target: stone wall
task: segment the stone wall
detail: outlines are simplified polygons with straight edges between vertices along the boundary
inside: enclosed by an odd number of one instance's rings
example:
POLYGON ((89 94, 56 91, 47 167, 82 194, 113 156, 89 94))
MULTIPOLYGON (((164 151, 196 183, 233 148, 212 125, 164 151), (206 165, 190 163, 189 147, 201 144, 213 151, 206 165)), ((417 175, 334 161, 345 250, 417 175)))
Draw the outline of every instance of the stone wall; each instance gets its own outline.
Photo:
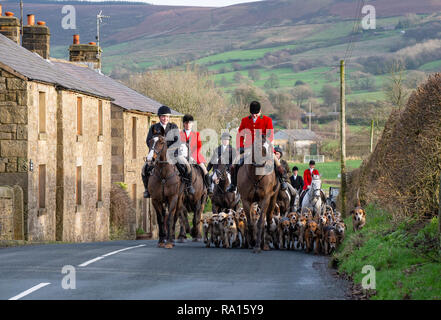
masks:
POLYGON ((0 240, 24 240, 23 215, 23 190, 18 186, 0 186, 0 240))
POLYGON ((109 236, 109 218, 111 175, 111 153, 110 102, 103 99, 103 135, 98 137, 98 107, 99 99, 66 91, 62 91, 58 110, 59 131, 63 133, 58 137, 59 161, 58 166, 63 168, 59 172, 60 176, 57 180, 57 200, 63 208, 62 213, 58 218, 62 229, 57 231, 64 241, 94 241, 107 240, 109 236), (76 113, 77 97, 82 97, 83 115, 83 133, 79 136, 76 129, 77 118, 76 113), (81 205, 76 204, 76 174, 77 166, 81 166, 82 176, 82 197, 81 205), (98 165, 102 165, 102 201, 98 201, 97 190, 98 165))
POLYGON ((28 171, 28 188, 26 193, 28 194, 27 217, 28 240, 41 241, 52 241, 56 239, 55 235, 56 227, 56 179, 57 159, 56 155, 57 149, 57 92, 54 86, 33 82, 28 82, 27 87, 28 123, 27 132, 28 146, 26 163, 33 163, 33 169, 28 171), (45 189, 45 205, 39 204, 39 171, 40 165, 45 165, 46 176, 45 189), (46 129, 41 128, 39 123, 40 115, 39 107, 41 94, 44 95, 45 105, 45 115, 46 129))
MULTIPOLYGON (((28 121, 27 108, 27 86, 25 78, 14 73, 13 71, 0 68, 0 185, 19 185, 23 190, 27 190, 27 172, 28 168, 27 153, 27 134, 28 130, 27 125, 28 121)), ((27 193, 24 193, 24 201, 26 211, 27 193)))
POLYGON ((112 104, 111 109, 111 147, 112 163, 111 168, 112 182, 124 182, 124 126, 123 115, 124 109, 118 106, 112 104))

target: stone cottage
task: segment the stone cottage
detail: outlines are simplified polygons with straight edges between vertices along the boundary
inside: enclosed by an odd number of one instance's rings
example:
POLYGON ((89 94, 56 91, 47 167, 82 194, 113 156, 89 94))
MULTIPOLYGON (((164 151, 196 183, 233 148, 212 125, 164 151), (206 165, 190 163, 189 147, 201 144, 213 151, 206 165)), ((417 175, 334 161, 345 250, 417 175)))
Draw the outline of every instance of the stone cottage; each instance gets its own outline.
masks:
MULTIPOLYGON (((7 188, 19 186, 23 193, 24 222, 13 217, 14 224, 2 229, 2 218, 0 214, 0 238, 39 240, 85 241, 106 240, 109 236, 109 221, 110 187, 112 182, 123 182, 127 184, 129 193, 137 210, 136 227, 141 227, 145 230, 153 230, 149 202, 142 198, 142 183, 140 174, 146 152, 145 139, 149 125, 158 120, 155 115, 160 104, 99 73, 100 55, 90 53, 101 50, 93 43, 82 45, 77 42, 70 46, 70 57, 75 63, 50 58, 50 29, 42 23, 34 24, 32 15, 23 29, 22 46, 18 45, 20 32, 18 19, 10 15, 0 17, 0 185, 7 188)), ((10 195, 16 194, 15 189, 3 189, 1 203, 12 203, 10 195)), ((172 120, 180 124, 180 114, 176 113, 176 117, 172 120)))
MULTIPOLYGON (((88 55, 87 52, 100 52, 101 50, 95 43, 79 44, 78 35, 74 37, 74 44, 70 46, 70 59, 76 62, 68 62, 64 60, 52 59, 50 60, 60 69, 71 75, 89 87, 99 90, 112 98, 111 107, 111 129, 112 157, 111 182, 122 182, 127 185, 129 195, 133 201, 133 206, 136 211, 136 223, 135 228, 141 228, 148 233, 152 232, 155 237, 154 226, 156 222, 156 216, 150 199, 143 199, 144 188, 141 178, 141 170, 148 152, 145 141, 150 125, 158 122, 157 111, 161 104, 125 86, 119 82, 95 70, 102 63, 96 61, 96 54, 88 55), (81 52, 86 49, 85 53, 81 52)), ((172 109, 171 121, 182 127, 182 115, 172 109)))

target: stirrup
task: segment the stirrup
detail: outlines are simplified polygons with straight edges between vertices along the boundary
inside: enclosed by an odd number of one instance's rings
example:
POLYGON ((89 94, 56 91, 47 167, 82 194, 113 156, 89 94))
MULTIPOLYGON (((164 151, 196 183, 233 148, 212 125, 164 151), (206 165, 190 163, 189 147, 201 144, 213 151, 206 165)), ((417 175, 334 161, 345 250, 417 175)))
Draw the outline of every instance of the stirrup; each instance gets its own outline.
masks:
POLYGON ((150 198, 150 194, 149 194, 148 190, 145 190, 143 194, 143 197, 146 198, 150 198))

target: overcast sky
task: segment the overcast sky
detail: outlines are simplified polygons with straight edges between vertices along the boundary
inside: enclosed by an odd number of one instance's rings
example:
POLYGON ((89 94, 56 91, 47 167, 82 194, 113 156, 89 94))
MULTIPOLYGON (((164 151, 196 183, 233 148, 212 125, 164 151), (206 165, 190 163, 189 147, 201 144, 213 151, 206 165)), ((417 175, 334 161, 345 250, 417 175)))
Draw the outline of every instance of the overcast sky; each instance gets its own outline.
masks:
POLYGON ((145 2, 157 5, 174 5, 195 6, 221 7, 241 3, 252 2, 261 1, 259 0, 131 0, 136 1, 145 2))

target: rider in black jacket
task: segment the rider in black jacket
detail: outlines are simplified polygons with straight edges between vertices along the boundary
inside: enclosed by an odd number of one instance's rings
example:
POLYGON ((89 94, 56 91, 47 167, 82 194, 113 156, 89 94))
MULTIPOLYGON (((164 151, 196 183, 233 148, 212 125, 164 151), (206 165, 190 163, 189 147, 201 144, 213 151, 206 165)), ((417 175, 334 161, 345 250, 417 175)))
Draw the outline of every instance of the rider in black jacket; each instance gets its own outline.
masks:
MULTIPOLYGON (((171 111, 169 107, 165 106, 161 106, 158 110, 158 117, 160 118, 160 122, 152 125, 149 130, 146 140, 147 145, 150 151, 151 146, 149 143, 155 135, 161 135, 167 138, 167 134, 172 131, 173 136, 173 140, 167 140, 167 145, 168 149, 172 145, 180 141, 180 135, 178 126, 174 123, 169 122, 171 111)), ((187 188, 187 190, 190 194, 194 194, 194 189, 192 185, 192 177, 191 168, 187 160, 183 157, 179 156, 176 166, 187 188)), ((149 177, 153 168, 148 158, 142 170, 142 179, 145 187, 144 198, 149 198, 148 185, 149 177)))

